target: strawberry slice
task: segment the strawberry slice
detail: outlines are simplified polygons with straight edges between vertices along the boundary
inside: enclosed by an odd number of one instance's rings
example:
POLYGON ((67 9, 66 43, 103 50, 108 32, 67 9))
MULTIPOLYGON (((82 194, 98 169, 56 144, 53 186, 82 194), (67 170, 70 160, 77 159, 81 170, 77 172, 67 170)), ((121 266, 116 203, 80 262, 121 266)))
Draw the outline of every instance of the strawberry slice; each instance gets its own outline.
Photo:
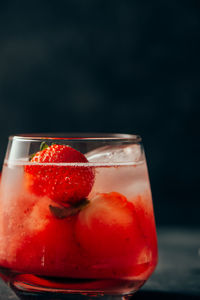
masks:
POLYGON ((84 155, 70 146, 54 144, 50 146, 45 145, 42 151, 37 152, 32 158, 30 162, 37 163, 36 165, 29 165, 25 166, 26 178, 26 184, 31 192, 38 196, 46 196, 58 203, 65 206, 79 202, 83 198, 87 197, 91 190, 94 182, 94 171, 92 167, 84 166, 67 166, 51 165, 51 163, 87 163, 88 161, 84 155), (43 162, 43 166, 39 164, 43 162))
POLYGON ((106 265, 119 271, 120 265, 123 267, 128 264, 136 265, 141 251, 145 246, 145 239, 139 224, 135 210, 134 205, 127 201, 126 197, 116 192, 112 192, 110 193, 105 193, 99 194, 93 199, 91 201, 89 205, 79 213, 76 226, 76 237, 81 246, 91 259, 91 261, 94 257, 95 265, 106 265))

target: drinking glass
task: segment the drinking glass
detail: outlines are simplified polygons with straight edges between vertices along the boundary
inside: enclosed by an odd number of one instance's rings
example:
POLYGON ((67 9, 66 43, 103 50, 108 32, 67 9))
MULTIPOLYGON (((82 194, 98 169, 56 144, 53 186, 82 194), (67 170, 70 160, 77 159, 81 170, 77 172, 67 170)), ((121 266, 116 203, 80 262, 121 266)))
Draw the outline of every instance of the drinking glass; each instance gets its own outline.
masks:
POLYGON ((145 156, 140 136, 124 134, 24 134, 10 137, 2 173, 0 189, 0 275, 21 299, 74 299, 78 294, 78 299, 98 298, 107 299, 127 299, 142 286, 155 269, 157 262, 157 241, 151 193, 145 156))

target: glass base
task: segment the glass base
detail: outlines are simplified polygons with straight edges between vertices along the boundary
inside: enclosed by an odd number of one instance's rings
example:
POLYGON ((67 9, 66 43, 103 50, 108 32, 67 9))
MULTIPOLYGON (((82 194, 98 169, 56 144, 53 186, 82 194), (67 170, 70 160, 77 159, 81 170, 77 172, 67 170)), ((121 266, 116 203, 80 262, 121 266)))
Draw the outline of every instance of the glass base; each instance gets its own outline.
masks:
POLYGON ((80 299, 84 300, 93 298, 98 299, 107 299, 111 300, 120 299, 129 299, 133 293, 137 291, 144 283, 144 280, 139 280, 109 279, 85 279, 63 278, 42 277, 29 274, 16 273, 7 269, 1 268, 1 276, 4 280, 11 288, 17 295, 20 299, 29 300, 36 299, 47 300, 57 300, 72 299, 70 300, 80 299))
POLYGON ((129 295, 105 295, 99 296, 101 295, 94 295, 90 294, 86 295, 78 294, 71 295, 73 294, 52 293, 49 292, 45 293, 32 293, 18 290, 14 287, 11 287, 12 289, 21 300, 79 300, 77 299, 84 300, 96 299, 105 300, 127 300, 131 298, 133 294, 133 293, 129 295))

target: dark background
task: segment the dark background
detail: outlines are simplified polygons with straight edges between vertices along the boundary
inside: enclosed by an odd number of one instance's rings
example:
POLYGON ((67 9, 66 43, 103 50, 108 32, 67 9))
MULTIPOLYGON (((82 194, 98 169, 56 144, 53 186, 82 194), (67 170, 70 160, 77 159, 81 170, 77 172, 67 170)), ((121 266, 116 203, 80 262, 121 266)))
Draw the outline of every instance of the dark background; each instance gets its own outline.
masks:
POLYGON ((64 1, 1 1, 0 8, 0 161, 2 165, 8 135, 29 132, 73 132, 78 131, 139 133, 143 138, 149 167, 157 224, 162 225, 200 226, 199 167, 200 139, 198 126, 200 107, 200 1, 133 1, 68 0, 64 1))

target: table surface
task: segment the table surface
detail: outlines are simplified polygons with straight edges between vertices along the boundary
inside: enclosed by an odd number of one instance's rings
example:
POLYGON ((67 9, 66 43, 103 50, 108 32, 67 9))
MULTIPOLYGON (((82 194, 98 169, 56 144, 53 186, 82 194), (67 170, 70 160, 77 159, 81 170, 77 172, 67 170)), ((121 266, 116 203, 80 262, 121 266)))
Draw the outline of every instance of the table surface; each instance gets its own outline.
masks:
MULTIPOLYGON (((200 299, 200 229, 159 228, 158 232, 159 254, 159 263, 154 273, 139 292, 136 293, 133 297, 134 300, 141 299, 161 299, 163 300, 172 298, 173 299, 200 299)), ((0 300, 18 300, 18 297, 0 280, 0 300)))

